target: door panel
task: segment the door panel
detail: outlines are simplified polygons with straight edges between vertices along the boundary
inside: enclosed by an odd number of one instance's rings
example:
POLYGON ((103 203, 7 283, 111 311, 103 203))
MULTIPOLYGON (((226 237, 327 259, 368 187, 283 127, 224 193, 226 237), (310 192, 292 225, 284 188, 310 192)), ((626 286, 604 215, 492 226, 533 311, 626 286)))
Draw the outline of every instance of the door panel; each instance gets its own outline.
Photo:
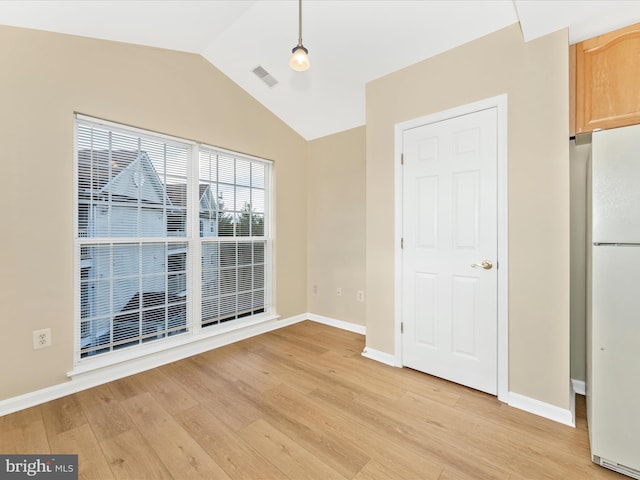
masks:
POLYGON ((402 344, 404 365, 493 394, 497 394, 497 265, 487 270, 478 266, 486 259, 495 265, 497 257, 497 108, 492 108, 406 130, 403 134, 403 199, 402 318, 404 329, 402 344))
POLYGON ((478 303, 479 295, 479 279, 471 277, 453 276, 453 288, 452 337, 452 352, 457 355, 462 355, 477 360, 478 349, 477 342, 477 337, 479 318, 478 320, 479 307, 478 303))
POLYGON ((437 301, 437 276, 432 274, 416 273, 415 285, 416 291, 416 305, 415 307, 416 313, 422 320, 416 326, 416 341, 422 345, 432 347, 436 347, 436 314, 435 316, 437 301))
POLYGON ((436 246, 438 217, 438 178, 433 176, 417 178, 418 214, 416 220, 418 223, 418 237, 417 242, 420 247, 427 248, 433 248, 436 246))
POLYGON ((478 219, 479 191, 478 185, 479 177, 479 172, 477 171, 458 173, 453 175, 452 181, 453 191, 453 245, 455 249, 462 249, 466 248, 475 249, 478 245, 478 235, 479 217, 478 219))

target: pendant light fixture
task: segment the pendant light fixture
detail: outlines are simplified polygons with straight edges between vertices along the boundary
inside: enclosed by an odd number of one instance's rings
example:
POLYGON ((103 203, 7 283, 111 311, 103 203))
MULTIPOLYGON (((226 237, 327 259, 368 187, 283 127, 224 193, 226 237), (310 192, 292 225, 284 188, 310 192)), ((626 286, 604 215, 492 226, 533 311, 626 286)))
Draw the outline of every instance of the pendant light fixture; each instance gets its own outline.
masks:
POLYGON ((296 46, 292 49, 292 55, 290 61, 290 65, 293 70, 298 71, 305 71, 309 68, 310 64, 308 56, 308 50, 303 46, 302 41, 302 0, 299 0, 299 31, 298 42, 296 46))

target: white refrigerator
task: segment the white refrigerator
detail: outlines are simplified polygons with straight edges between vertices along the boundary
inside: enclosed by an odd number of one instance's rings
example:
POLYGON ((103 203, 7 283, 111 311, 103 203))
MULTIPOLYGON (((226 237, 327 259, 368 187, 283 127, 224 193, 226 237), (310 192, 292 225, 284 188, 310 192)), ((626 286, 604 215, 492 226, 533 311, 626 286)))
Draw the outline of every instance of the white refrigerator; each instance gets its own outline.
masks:
POLYGON ((590 179, 590 226, 588 274, 587 339, 587 415, 592 459, 595 463, 640 480, 640 125, 593 132, 590 179))

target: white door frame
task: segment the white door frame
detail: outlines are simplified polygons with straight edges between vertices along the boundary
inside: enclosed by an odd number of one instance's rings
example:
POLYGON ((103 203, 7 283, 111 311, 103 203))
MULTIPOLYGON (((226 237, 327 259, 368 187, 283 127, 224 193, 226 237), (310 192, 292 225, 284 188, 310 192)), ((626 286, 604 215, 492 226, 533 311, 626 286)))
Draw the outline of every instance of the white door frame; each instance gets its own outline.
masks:
POLYGON ((403 143, 403 132, 409 129, 496 107, 497 111, 497 196, 498 210, 497 214, 498 226, 497 245, 498 249, 497 258, 498 268, 497 272, 498 290, 497 309, 498 315, 497 364, 498 376, 497 383, 498 399, 508 404, 508 366, 508 215, 507 140, 507 111, 508 101, 507 94, 504 94, 396 124, 395 129, 395 156, 394 180, 395 225, 394 258, 395 265, 394 280, 395 324, 394 328, 395 344, 395 366, 402 367, 402 339, 401 332, 402 310, 402 251, 401 246, 403 205, 402 174, 401 158, 403 143))

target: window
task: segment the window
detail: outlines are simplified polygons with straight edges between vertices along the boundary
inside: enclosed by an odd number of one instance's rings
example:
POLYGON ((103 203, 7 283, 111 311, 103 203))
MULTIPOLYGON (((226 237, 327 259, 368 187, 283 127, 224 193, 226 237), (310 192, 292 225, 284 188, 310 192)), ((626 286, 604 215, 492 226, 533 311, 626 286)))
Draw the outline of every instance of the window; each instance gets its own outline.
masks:
POLYGON ((265 234, 265 194, 268 170, 267 165, 217 152, 203 147, 199 153, 200 223, 211 227, 201 228, 202 244, 202 326, 204 327, 264 312, 266 302, 265 277, 265 252, 267 245, 265 234))
POLYGON ((269 162, 185 141, 78 116, 76 120, 77 203, 76 216, 77 338, 76 361, 183 335, 199 335, 215 330, 216 325, 249 317, 259 317, 271 313, 270 284, 269 191, 271 167, 269 162))

